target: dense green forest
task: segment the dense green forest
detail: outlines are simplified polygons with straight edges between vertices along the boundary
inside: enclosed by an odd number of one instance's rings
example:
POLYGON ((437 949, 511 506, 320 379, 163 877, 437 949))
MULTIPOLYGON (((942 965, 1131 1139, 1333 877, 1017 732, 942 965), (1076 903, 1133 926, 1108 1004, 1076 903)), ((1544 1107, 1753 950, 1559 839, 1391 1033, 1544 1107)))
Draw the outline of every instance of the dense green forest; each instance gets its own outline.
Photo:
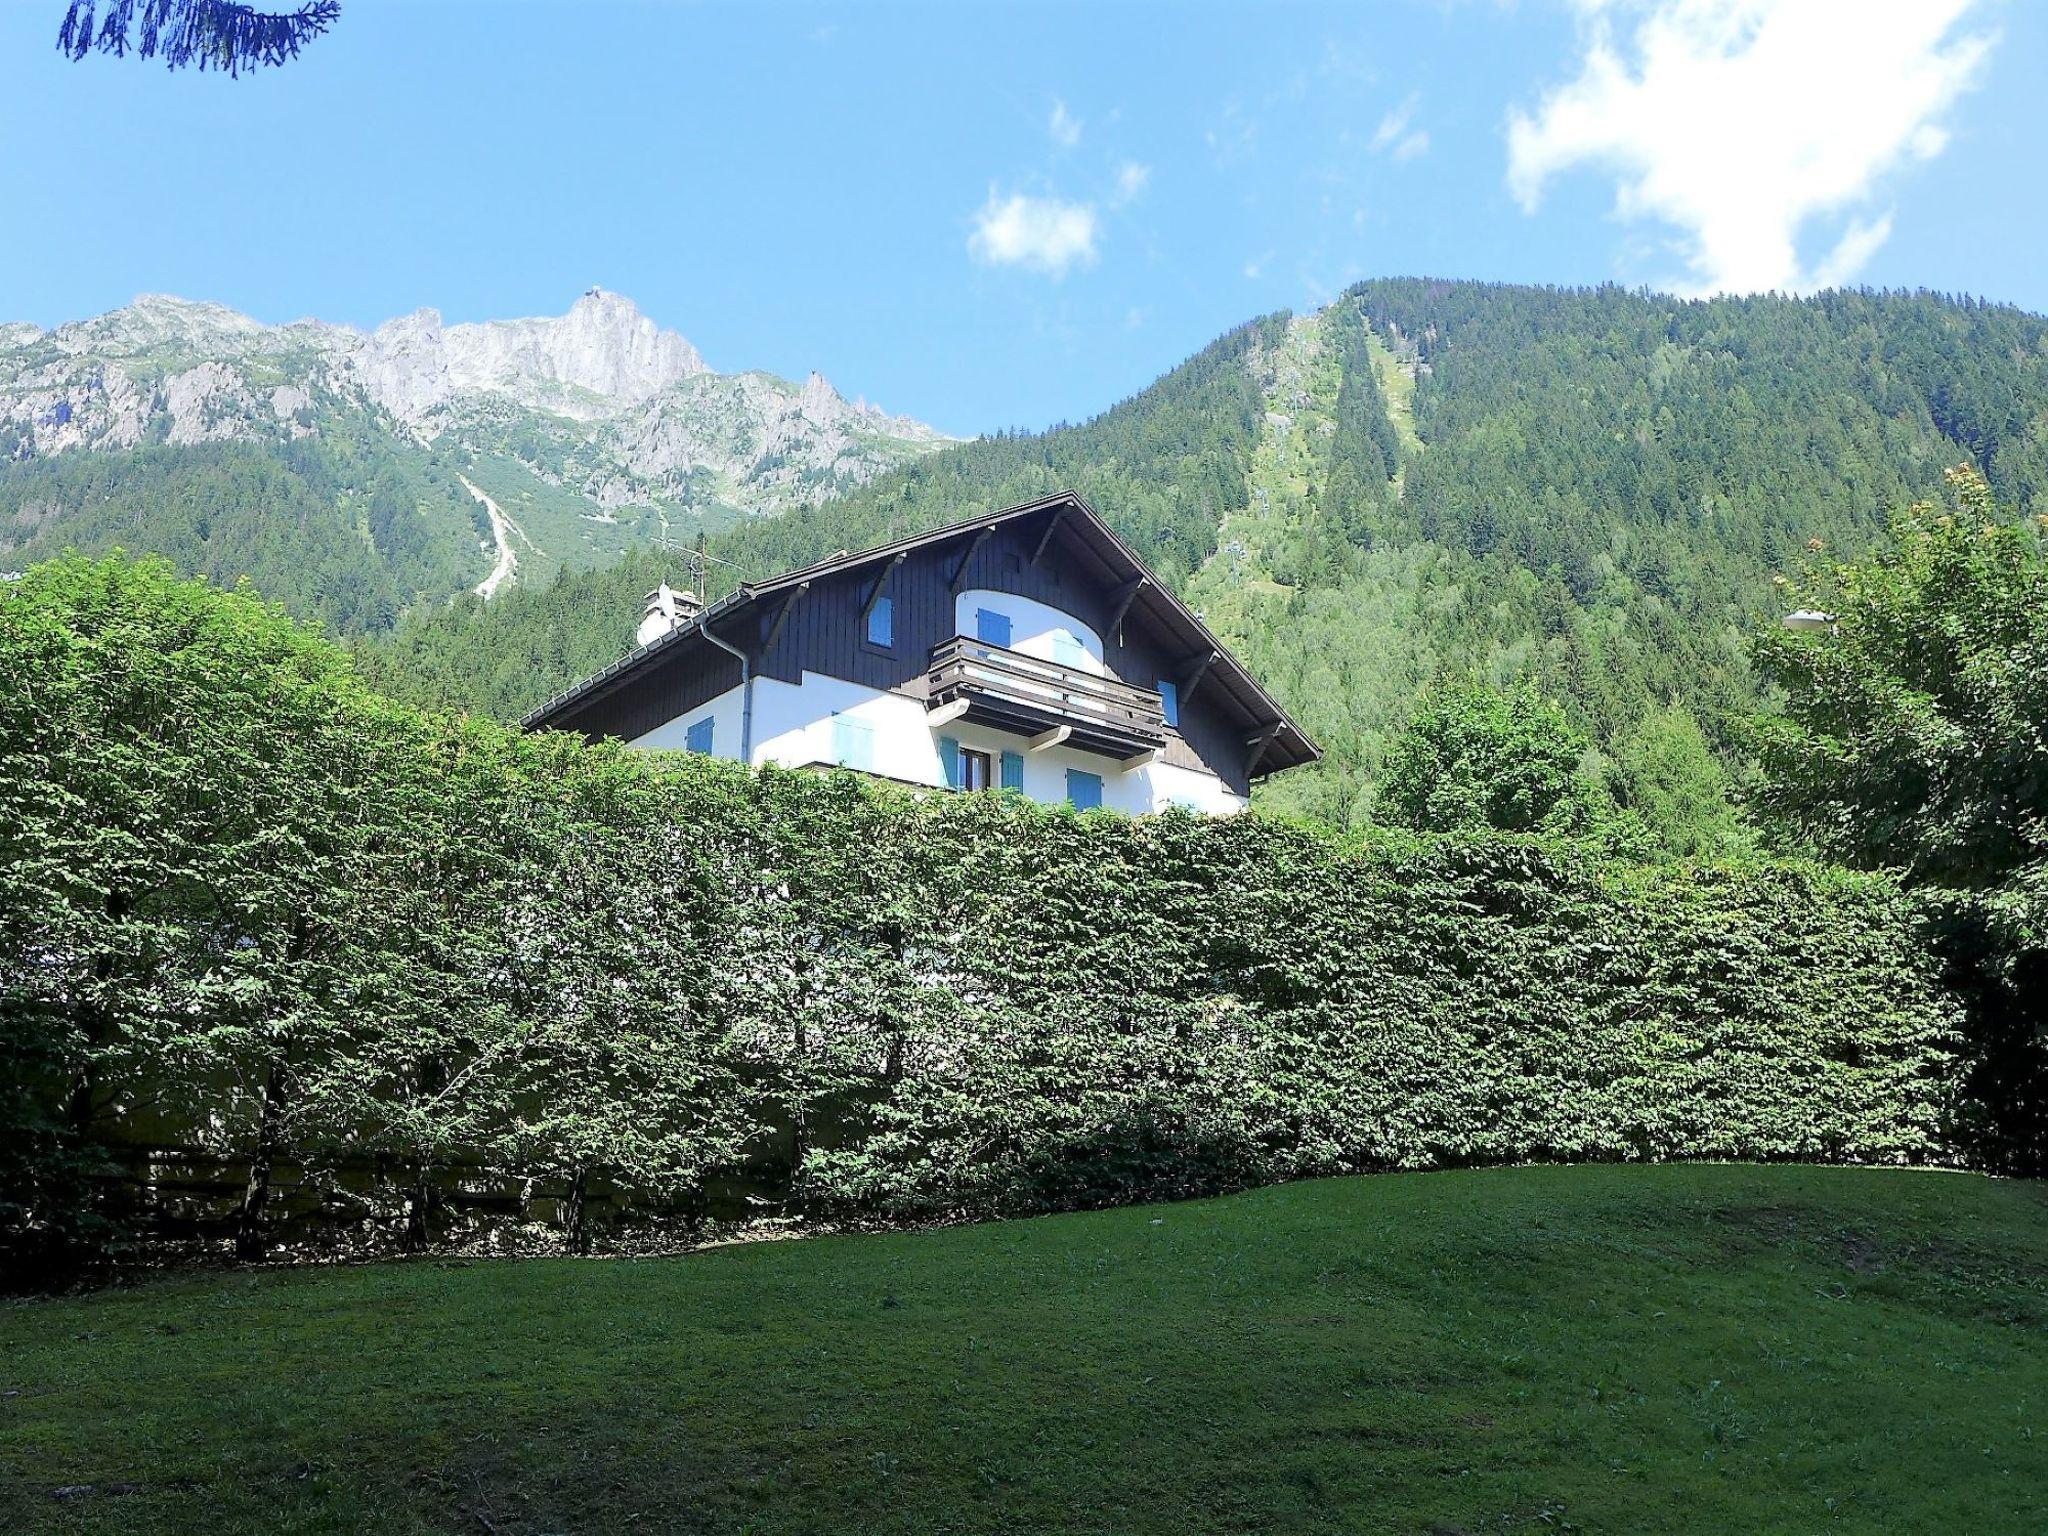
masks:
POLYGON ((274 443, 152 444, 121 452, 63 454, 0 467, 0 558, 20 567, 73 548, 94 553, 120 548, 163 554, 183 570, 229 584, 246 576, 269 597, 343 635, 388 631, 402 612, 478 580, 489 567, 479 548, 489 526, 481 509, 445 468, 381 435, 334 433, 274 443))
MULTIPOLYGON (((1473 675, 1498 685, 1526 681, 1560 701, 1614 783, 1655 786, 1674 757, 1726 776, 1743 772, 1738 730, 1760 695, 1741 636, 1778 601, 1772 578, 1820 546, 1844 554, 1864 549, 1899 508, 1941 492, 1944 467, 1973 460, 2005 504, 2031 512, 2048 501, 2048 321, 2014 309, 1928 294, 1857 292, 1684 301, 1611 287, 1579 290, 1393 279, 1361 284, 1315 316, 1270 315, 1228 334, 1139 395, 1084 424, 987 438, 923 460, 825 506, 744 524, 712 538, 709 552, 753 577, 1067 486, 1079 490, 1231 641, 1329 751, 1327 762, 1274 781, 1266 803, 1344 825, 1361 819, 1381 757, 1432 681, 1473 675)), ((512 716, 623 650, 645 591, 681 558, 647 551, 601 574, 564 575, 556 586, 418 612, 366 650, 371 676, 422 701, 512 716)))

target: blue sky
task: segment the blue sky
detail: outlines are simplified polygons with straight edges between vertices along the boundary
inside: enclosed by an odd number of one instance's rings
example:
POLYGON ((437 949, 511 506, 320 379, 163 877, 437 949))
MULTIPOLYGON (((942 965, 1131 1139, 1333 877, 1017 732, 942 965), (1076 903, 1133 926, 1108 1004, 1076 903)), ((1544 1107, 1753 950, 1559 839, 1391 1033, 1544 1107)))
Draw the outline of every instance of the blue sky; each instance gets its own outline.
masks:
POLYGON ((2043 154, 2048 134, 2048 5, 1990 0, 1388 0, 1381 3, 784 5, 522 0, 346 0, 339 26, 290 66, 234 81, 106 57, 68 63, 52 47, 64 0, 5 0, 0 23, 0 317, 54 325, 156 290, 221 301, 270 322, 312 316, 364 325, 428 304, 453 321, 561 311, 591 283, 629 294, 723 369, 822 370, 841 387, 960 434, 1082 418, 1135 391, 1232 324, 1272 309, 1311 307, 1362 276, 1415 273, 1551 283, 1623 282, 1705 291, 1849 281, 1967 291, 2048 310, 2043 154))

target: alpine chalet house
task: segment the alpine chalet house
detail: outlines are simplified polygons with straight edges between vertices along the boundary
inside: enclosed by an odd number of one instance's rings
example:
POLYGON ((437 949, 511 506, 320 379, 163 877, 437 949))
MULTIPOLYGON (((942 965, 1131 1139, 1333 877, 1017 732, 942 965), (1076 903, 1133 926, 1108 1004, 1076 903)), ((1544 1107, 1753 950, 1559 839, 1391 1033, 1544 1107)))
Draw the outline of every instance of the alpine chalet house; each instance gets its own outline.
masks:
POLYGON ((706 609, 664 586, 651 596, 636 650, 527 715, 524 727, 562 729, 651 749, 686 749, 756 764, 851 769, 914 787, 1017 790, 1035 800, 1142 813, 1178 806, 1214 814, 1242 809, 1255 779, 1316 759, 1320 750, 1194 615, 1142 563, 1078 495, 1060 494, 744 586, 706 609))

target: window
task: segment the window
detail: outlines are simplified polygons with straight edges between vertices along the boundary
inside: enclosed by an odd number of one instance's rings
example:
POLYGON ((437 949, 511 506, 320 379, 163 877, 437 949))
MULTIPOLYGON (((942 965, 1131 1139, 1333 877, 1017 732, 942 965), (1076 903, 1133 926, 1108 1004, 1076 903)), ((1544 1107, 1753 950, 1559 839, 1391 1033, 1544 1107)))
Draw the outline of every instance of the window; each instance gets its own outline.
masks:
POLYGON ((1165 725, 1177 728, 1179 721, 1178 716, 1179 708, 1177 687, 1171 680, 1161 679, 1157 683, 1157 689, 1161 697, 1165 725))
POLYGON ((866 633, 866 639, 869 644, 885 648, 893 646, 893 599, 884 595, 875 602, 868 615, 866 633))
POLYGON ((686 730, 686 749, 694 753, 709 755, 713 753, 714 727, 715 722, 714 717, 707 717, 689 725, 686 730))
POLYGON ((1065 630, 1054 630, 1051 637, 1052 641, 1053 660, 1059 665, 1076 669, 1085 669, 1088 659, 1088 652, 1077 638, 1065 630))
POLYGON ((1012 644, 1012 624, 1008 615, 986 609, 976 609, 976 638, 984 643, 1007 648, 1012 644))
POLYGON ((833 718, 833 755, 837 763, 845 768, 874 772, 874 733, 872 725, 849 715, 835 714, 833 718))
POLYGON ((958 787, 968 791, 987 790, 991 785, 991 757, 989 753, 970 749, 961 749, 959 753, 958 787))
POLYGON ((1005 790, 1023 791, 1024 785, 1024 759, 1021 753, 1006 751, 1001 754, 1000 763, 1000 787, 1005 790))
POLYGON ((1102 805, 1102 794, 1103 780, 1099 775, 1069 768, 1066 774, 1067 800, 1078 809, 1084 810, 1098 808, 1102 805))

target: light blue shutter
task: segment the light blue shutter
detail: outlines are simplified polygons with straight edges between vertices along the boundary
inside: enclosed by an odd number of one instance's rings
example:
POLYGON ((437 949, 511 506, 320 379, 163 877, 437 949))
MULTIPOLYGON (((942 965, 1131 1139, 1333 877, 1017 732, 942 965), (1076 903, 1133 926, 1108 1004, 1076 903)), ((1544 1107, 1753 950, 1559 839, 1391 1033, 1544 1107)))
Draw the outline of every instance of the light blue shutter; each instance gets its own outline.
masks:
POLYGON ((873 771, 874 761, 872 725, 853 717, 841 714, 833 716, 835 760, 842 766, 863 771, 873 771))
POLYGON ((1102 778, 1098 775, 1070 768, 1066 774, 1067 799, 1078 809, 1085 810, 1099 808, 1102 803, 1102 778))
POLYGON ((870 611, 867 628, 867 639, 869 643, 883 647, 893 646, 893 600, 885 595, 878 600, 870 611))
POLYGON ((1012 625, 1008 615, 985 609, 976 609, 976 638, 985 643, 1007 648, 1012 644, 1012 625))
POLYGON ((1067 631, 1055 631, 1052 637, 1053 660, 1060 665, 1076 669, 1085 669, 1089 653, 1079 640, 1067 631))
POLYGON ((952 788, 959 788, 961 777, 961 751, 957 739, 943 735, 939 740, 939 752, 945 783, 952 788))
POLYGON ((1178 697, 1177 686, 1170 680, 1160 679, 1156 685, 1161 696, 1165 725, 1178 727, 1178 697))
POLYGON ((686 732, 686 749, 692 752, 708 755, 713 754, 714 725, 715 721, 714 717, 707 717, 688 726, 686 732))
POLYGON ((1022 754, 1005 750, 1000 757, 1000 787, 1005 790, 1013 790, 1022 791, 1024 787, 1024 760, 1022 754))

